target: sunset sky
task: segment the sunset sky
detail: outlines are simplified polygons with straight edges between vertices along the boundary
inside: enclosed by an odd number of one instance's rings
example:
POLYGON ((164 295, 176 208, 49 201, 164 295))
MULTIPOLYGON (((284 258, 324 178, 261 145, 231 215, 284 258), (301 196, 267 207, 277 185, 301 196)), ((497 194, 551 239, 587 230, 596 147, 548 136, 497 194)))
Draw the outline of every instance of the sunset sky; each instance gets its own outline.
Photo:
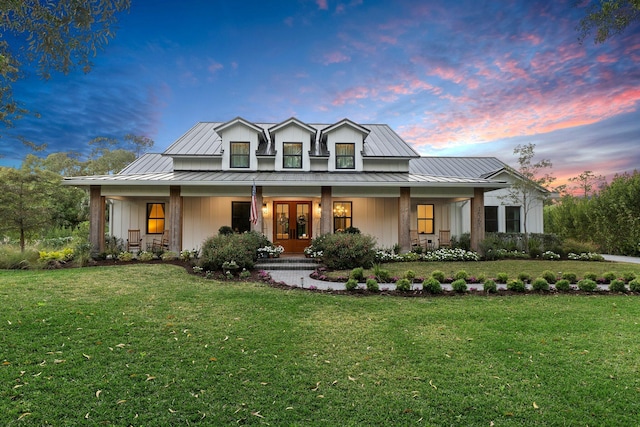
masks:
POLYGON ((238 116, 254 122, 280 122, 292 116, 309 123, 332 123, 346 117, 361 124, 387 123, 424 156, 495 156, 515 166, 514 146, 535 142, 537 159, 548 158, 553 162, 552 174, 561 182, 586 170, 607 176, 640 168, 640 26, 636 25, 620 35, 598 46, 590 38, 580 45, 575 27, 585 13, 584 1, 569 0, 547 1, 382 1, 360 0, 193 1, 133 0, 130 12, 120 16, 116 38, 95 59, 91 74, 54 75, 48 82, 32 75, 14 87, 15 97, 42 116, 19 119, 13 129, 2 129, 0 165, 18 166, 28 151, 16 138, 20 135, 37 144, 47 143, 47 153, 73 150, 86 153, 88 140, 100 136, 120 138, 129 133, 150 137, 156 142, 152 151, 159 153, 199 121, 226 121, 238 116))

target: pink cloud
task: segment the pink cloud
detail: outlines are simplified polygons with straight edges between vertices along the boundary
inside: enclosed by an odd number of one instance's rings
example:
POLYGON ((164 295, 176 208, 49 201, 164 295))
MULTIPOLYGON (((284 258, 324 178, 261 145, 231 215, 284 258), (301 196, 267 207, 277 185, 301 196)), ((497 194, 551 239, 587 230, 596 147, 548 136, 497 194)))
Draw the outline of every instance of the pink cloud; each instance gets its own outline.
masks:
POLYGON ((332 101, 332 105, 337 106, 355 102, 354 100, 368 98, 372 91, 368 88, 363 86, 358 86, 346 90, 338 94, 332 101))
POLYGON ((324 60, 323 59, 323 64, 326 65, 337 63, 348 62, 351 58, 341 52, 335 51, 337 52, 334 52, 328 53, 323 56, 324 60))
POLYGON ((319 9, 322 10, 328 10, 328 7, 327 0, 316 0, 316 3, 319 9))
POLYGON ((215 61, 211 61, 207 68, 208 70, 211 74, 215 74, 218 71, 224 68, 223 65, 215 61))

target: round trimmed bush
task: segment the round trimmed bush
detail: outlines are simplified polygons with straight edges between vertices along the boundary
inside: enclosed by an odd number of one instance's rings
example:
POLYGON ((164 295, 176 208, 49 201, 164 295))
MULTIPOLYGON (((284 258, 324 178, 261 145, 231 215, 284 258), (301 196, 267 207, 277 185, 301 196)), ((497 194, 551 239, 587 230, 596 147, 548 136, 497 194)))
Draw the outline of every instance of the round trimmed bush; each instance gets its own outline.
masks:
POLYGON ((640 292, 640 281, 639 279, 635 279, 629 282, 629 289, 633 292, 640 292))
POLYGON ((542 274, 542 278, 544 278, 548 283, 552 284, 556 282, 557 281, 557 277, 555 273, 549 270, 545 270, 542 274))
POLYGON ((459 271, 455 273, 454 278, 456 280, 462 279, 466 281, 469 279, 469 274, 464 270, 459 270, 459 271))
POLYGON ((467 284, 465 280, 463 279, 458 279, 454 281, 451 284, 453 291, 457 292, 458 293, 463 293, 467 291, 467 284))
POLYGON ((507 283, 509 279, 508 274, 503 272, 497 273, 495 281, 498 283, 507 283))
POLYGON ((435 279, 440 283, 446 282, 445 281, 446 277, 444 272, 439 270, 436 270, 432 272, 431 277, 435 279))
POLYGON ((628 272, 623 272, 622 279, 623 277, 624 281, 628 283, 635 279, 636 279, 636 274, 633 272, 626 271, 628 272))
POLYGON ((610 283, 617 278, 617 276, 614 272, 610 271, 603 273, 603 277, 605 281, 605 283, 610 283))
POLYGON ((432 294, 438 294, 442 293, 442 287, 439 281, 432 277, 423 281, 423 291, 432 294))
POLYGON ((409 291, 411 287, 411 283, 408 279, 404 278, 398 280, 395 285, 396 285, 396 290, 403 292, 405 292, 409 291))
POLYGON ((555 287, 557 291, 561 291, 565 292, 570 290, 571 289, 570 282, 566 279, 561 279, 555 283, 555 287))
POLYGON ((609 291, 611 292, 615 292, 626 293, 627 290, 624 281, 619 279, 613 279, 609 285, 609 291))
POLYGON ((597 288, 597 284, 595 281, 588 279, 583 279, 578 282, 578 289, 582 291, 588 292, 592 292, 596 290, 597 288))
POLYGON ((523 292, 527 289, 523 281, 518 279, 513 279, 507 283, 507 290, 509 290, 515 292, 523 292))
POLYGON ((352 270, 350 274, 350 278, 354 279, 359 282, 364 280, 364 269, 361 267, 357 267, 352 270))
POLYGON ((597 274, 592 272, 588 272, 584 273, 584 279, 589 279, 595 281, 597 281, 597 274))
POLYGON ((355 233, 336 233, 332 234, 326 234, 316 238, 311 242, 314 250, 323 252, 323 262, 328 268, 335 269, 352 269, 358 267, 370 267, 374 264, 376 251, 375 250, 375 237, 368 235, 355 233))
POLYGON ((369 291, 373 292, 377 292, 379 291, 379 287, 378 283, 375 279, 371 278, 368 278, 366 282, 366 289, 369 291))
POLYGON ((536 291, 548 291, 549 289, 549 284, 546 279, 545 279, 541 277, 537 277, 532 283, 532 289, 536 291))
POLYGON ((518 279, 525 283, 527 283, 531 281, 531 275, 528 273, 522 272, 518 274, 518 279))
POLYGON ((348 291, 352 291, 356 290, 358 286, 358 282, 356 279, 352 278, 350 278, 345 284, 345 289, 348 291))
POLYGON ((571 283, 575 283, 577 280, 577 276, 575 273, 571 272, 566 272, 562 273, 562 279, 568 280, 571 283))
POLYGON ((497 286, 495 281, 491 279, 488 279, 484 281, 483 287, 485 292, 488 293, 497 293, 497 286))
POLYGON ((405 273, 404 277, 410 281, 412 282, 416 277, 416 275, 415 271, 411 270, 409 270, 405 273))

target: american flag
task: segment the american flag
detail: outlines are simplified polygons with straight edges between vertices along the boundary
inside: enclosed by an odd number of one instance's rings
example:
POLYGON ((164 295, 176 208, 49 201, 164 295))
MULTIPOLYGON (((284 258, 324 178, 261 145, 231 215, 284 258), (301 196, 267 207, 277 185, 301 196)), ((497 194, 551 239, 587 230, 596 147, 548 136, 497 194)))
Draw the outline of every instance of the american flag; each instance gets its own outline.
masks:
POLYGON ((257 223, 258 219, 258 214, 256 196, 256 189, 255 180, 252 185, 251 202, 250 222, 255 225, 257 223))

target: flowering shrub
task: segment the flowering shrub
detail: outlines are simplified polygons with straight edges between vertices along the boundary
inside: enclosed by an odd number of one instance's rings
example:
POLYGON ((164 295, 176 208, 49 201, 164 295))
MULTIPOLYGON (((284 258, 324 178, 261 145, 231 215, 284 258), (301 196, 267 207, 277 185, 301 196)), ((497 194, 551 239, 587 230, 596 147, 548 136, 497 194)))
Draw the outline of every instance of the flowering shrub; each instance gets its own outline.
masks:
POLYGON ((152 259, 153 259, 154 254, 152 252, 146 251, 139 251, 137 255, 137 259, 141 261, 149 261, 152 259))
POLYGON ((542 254, 542 258, 545 260, 560 260, 561 256, 558 254, 551 251, 546 251, 542 254))
POLYGON ((604 261, 604 258, 599 254, 591 252, 587 252, 589 253, 582 253, 578 254, 574 253, 569 253, 567 257, 568 257, 569 260, 590 261, 604 261))
POLYGON ((133 259, 133 255, 131 252, 123 251, 125 252, 121 252, 117 257, 118 260, 121 261, 125 261, 127 262, 132 260, 133 259))
POLYGON ((257 249, 258 254, 262 254, 263 257, 274 256, 280 256, 284 251, 284 247, 280 245, 268 245, 257 249))
POLYGON ((389 250, 378 249, 375 253, 375 262, 400 262, 423 261, 479 261, 480 257, 476 252, 468 251, 458 248, 441 248, 434 251, 430 251, 423 253, 410 252, 403 254, 396 254, 389 250))

